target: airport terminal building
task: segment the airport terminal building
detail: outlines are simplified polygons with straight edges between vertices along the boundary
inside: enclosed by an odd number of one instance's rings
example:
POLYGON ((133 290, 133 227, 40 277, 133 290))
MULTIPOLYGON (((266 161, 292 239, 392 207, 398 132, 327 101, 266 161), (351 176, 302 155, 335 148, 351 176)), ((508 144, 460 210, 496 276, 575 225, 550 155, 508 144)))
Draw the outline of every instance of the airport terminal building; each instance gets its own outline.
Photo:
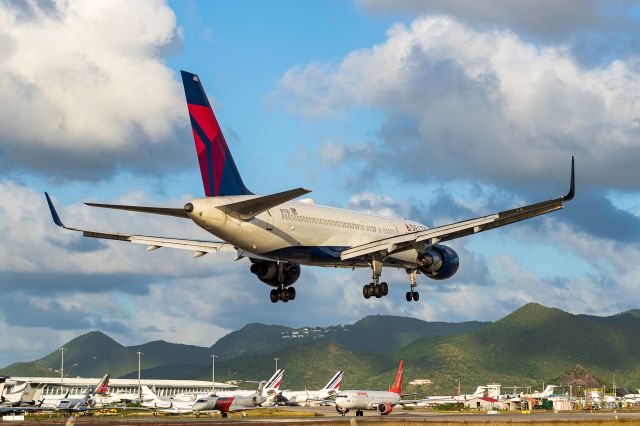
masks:
MULTIPOLYGON (((0 387, 1 400, 15 402, 21 401, 26 402, 37 400, 43 396, 62 396, 68 393, 70 397, 76 396, 81 397, 88 386, 95 386, 100 382, 101 378, 66 378, 62 379, 51 377, 7 377, 4 383, 4 388, 0 387)), ((210 392, 213 388, 212 381, 184 380, 141 379, 139 383, 147 386, 160 397, 167 397, 186 392, 201 393, 210 392)), ((109 384, 109 394, 122 399, 136 399, 139 394, 138 379, 110 379, 109 384)), ((226 383, 216 382, 215 387, 216 391, 235 390, 237 386, 226 383)))

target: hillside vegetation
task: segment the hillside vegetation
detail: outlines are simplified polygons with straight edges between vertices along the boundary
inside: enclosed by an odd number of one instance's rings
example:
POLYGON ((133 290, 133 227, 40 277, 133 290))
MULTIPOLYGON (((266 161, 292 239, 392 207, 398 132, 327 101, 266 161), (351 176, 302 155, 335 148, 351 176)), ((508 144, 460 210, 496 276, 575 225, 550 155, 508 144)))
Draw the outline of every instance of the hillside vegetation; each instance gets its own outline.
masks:
MULTIPOLYGON (((365 318, 350 326, 331 327, 296 338, 282 338, 282 334, 296 331, 286 327, 251 324, 222 338, 211 348, 156 342, 134 347, 124 347, 101 333, 93 332, 68 342, 64 361, 77 363, 69 375, 98 376, 109 370, 116 376, 135 375, 137 350, 143 351, 143 377, 166 378, 193 378, 211 380, 210 353, 223 354, 216 364, 216 380, 266 380, 273 372, 275 355, 286 371, 283 389, 317 388, 323 386, 338 369, 346 370, 342 388, 386 388, 393 381, 399 360, 405 359, 405 384, 414 379, 430 379, 434 384, 416 391, 450 394, 461 380, 463 392, 470 392, 478 385, 496 382, 508 387, 517 385, 540 388, 543 383, 565 377, 579 365, 586 375, 608 380, 615 371, 618 385, 634 389, 640 386, 640 318, 635 310, 608 317, 569 314, 560 310, 530 303, 494 323, 429 323, 409 318, 374 316, 365 318)), ((26 371, 30 368, 59 368, 59 353, 55 352, 40 360, 9 366, 0 373, 26 371)))

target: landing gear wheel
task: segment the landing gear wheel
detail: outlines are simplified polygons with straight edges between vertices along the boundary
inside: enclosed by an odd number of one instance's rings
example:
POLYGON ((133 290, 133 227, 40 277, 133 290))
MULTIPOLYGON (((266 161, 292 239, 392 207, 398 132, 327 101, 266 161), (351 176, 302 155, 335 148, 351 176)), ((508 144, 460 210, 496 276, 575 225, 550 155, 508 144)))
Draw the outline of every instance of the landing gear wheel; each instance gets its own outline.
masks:
POLYGON ((270 291, 270 299, 272 303, 277 303, 278 299, 278 291, 274 289, 270 291))
POLYGON ((223 418, 227 418, 228 414, 226 412, 222 412, 221 415, 223 418))
POLYGON ((418 301, 419 299, 419 294, 416 290, 414 293, 413 291, 413 299, 414 301, 418 301))
POLYGON ((406 298, 407 302, 410 302, 412 299, 412 292, 407 292, 406 294, 406 298))
POLYGON ((365 299, 369 299, 371 296, 370 289, 368 285, 364 285, 363 288, 363 295, 365 299))
POLYGON ((356 416, 363 416, 363 411, 359 410, 357 411, 356 412, 356 416))
POLYGON ((281 300, 286 303, 287 302, 290 300, 290 295, 288 290, 286 289, 281 289, 280 292, 281 296, 281 300))
POLYGON ((386 296, 388 293, 388 284, 386 282, 382 282, 380 285, 382 293, 382 296, 386 296))
POLYGON ((376 298, 380 298, 383 296, 382 291, 382 287, 379 285, 375 285, 374 290, 374 294, 376 298))
POLYGON ((296 291, 294 287, 289 287, 289 288, 285 290, 288 294, 288 299, 290 300, 294 300, 296 296, 296 291))

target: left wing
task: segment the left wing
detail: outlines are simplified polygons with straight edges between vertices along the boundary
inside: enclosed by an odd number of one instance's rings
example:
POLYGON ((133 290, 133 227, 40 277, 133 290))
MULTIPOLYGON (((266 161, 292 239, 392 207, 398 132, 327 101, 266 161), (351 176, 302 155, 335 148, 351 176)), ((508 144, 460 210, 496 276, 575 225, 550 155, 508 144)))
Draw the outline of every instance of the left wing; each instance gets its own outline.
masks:
POLYGON ((575 191, 574 158, 572 156, 570 186, 569 192, 565 196, 518 208, 430 229, 382 239, 349 248, 341 253, 341 259, 346 260, 351 258, 375 255, 386 256, 411 249, 425 248, 439 242, 451 240, 510 224, 564 208, 564 203, 574 199, 575 191))
POLYGON ((57 225, 65 229, 75 231, 82 232, 85 237, 126 241, 137 244, 147 245, 148 252, 162 247, 167 247, 179 249, 189 250, 194 252, 194 257, 199 257, 207 253, 223 251, 232 252, 236 252, 239 258, 249 254, 241 250, 238 250, 228 243, 224 242, 205 241, 182 239, 178 239, 150 236, 128 234, 116 233, 102 232, 87 230, 83 230, 65 226, 62 222, 47 192, 45 192, 46 199, 54 222, 57 225))

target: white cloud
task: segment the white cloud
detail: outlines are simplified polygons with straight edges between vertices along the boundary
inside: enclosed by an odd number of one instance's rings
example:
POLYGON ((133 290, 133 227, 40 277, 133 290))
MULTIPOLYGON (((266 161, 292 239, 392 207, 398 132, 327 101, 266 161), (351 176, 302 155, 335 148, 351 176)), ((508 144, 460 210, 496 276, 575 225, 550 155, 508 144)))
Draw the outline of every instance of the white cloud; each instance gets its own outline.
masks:
POLYGON ((290 69, 281 79, 279 94, 285 101, 288 110, 318 118, 325 118, 358 108, 374 108, 385 113, 386 118, 379 132, 380 145, 364 171, 382 170, 414 179, 465 179, 499 185, 516 185, 529 188, 532 182, 549 181, 566 185, 569 155, 577 155, 579 183, 583 185, 638 189, 639 173, 635 165, 640 157, 640 102, 640 60, 636 57, 614 61, 605 67, 585 69, 562 46, 541 47, 523 40, 510 31, 483 31, 471 29, 446 16, 414 19, 410 27, 398 24, 391 27, 384 43, 349 53, 342 60, 324 64, 314 63, 290 69))
POLYGON ((162 52, 181 42, 181 32, 176 23, 176 16, 164 0, 124 1, 101 1, 59 0, 46 7, 47 3, 33 1, 0 3, 0 103, 12 106, 4 109, 0 119, 0 137, 3 141, 0 159, 5 170, 18 168, 35 173, 82 179, 93 179, 107 176, 123 166, 134 170, 152 172, 154 159, 173 157, 177 167, 185 156, 178 151, 177 134, 185 134, 186 120, 180 85, 174 78, 173 73, 162 61, 162 52))

